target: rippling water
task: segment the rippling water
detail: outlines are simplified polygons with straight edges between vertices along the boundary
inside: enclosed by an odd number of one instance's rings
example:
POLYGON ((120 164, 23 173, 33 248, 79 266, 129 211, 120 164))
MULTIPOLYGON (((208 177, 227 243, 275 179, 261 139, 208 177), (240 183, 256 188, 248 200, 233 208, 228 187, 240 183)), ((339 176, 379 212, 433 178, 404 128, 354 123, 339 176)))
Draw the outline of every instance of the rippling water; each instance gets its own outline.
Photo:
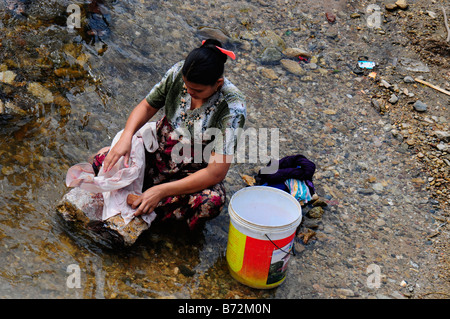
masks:
MULTIPOLYGON (((223 252, 226 228, 216 232, 217 241, 205 241, 202 235, 191 243, 164 234, 152 233, 128 251, 113 251, 101 246, 81 232, 71 229, 55 213, 55 206, 67 190, 64 185, 65 174, 69 166, 82 161, 102 146, 109 145, 116 132, 122 128, 130 111, 145 95, 170 65, 181 59, 199 40, 192 35, 193 29, 179 16, 171 12, 170 8, 175 2, 163 6, 157 1, 110 1, 105 4, 103 15, 110 26, 93 24, 105 31, 101 38, 89 37, 84 29, 90 24, 87 18, 89 1, 76 2, 81 8, 82 28, 71 33, 66 24, 69 15, 65 11, 71 1, 30 1, 25 9, 26 18, 7 8, 13 1, 0 1, 1 17, 1 71, 10 70, 16 75, 13 83, 2 84, 0 94, 8 111, 0 116, 0 298, 73 298, 184 297, 210 295, 211 291, 193 293, 190 289, 197 289, 199 272, 218 262, 223 269, 223 252), (40 83, 53 97, 53 103, 46 103, 29 89, 29 83, 40 83), (77 265, 81 271, 81 288, 71 288, 66 284, 70 274, 70 265, 77 265)), ((226 221, 220 218, 208 228, 224 228, 226 221)))

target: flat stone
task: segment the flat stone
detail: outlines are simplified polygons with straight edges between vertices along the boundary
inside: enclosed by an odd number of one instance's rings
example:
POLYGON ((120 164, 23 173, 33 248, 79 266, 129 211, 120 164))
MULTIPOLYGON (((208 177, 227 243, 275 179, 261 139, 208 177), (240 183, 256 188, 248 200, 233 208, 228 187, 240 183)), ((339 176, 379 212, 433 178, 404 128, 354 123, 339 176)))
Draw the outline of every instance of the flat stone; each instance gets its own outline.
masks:
POLYGON ((396 104, 398 101, 398 97, 394 94, 392 94, 389 100, 390 103, 392 104, 396 104))
POLYGON ((312 56, 311 53, 303 49, 299 48, 286 48, 282 53, 288 57, 296 57, 300 56, 305 57, 310 57, 312 56))
POLYGON ((386 9, 390 11, 392 11, 396 9, 397 9, 397 5, 394 3, 386 3, 385 6, 386 9))
POLYGON ((0 81, 7 84, 12 84, 16 76, 16 74, 14 72, 7 70, 6 71, 0 72, 0 81))
POLYGON ((300 64, 292 60, 287 59, 283 59, 280 61, 283 67, 290 72, 296 75, 302 75, 306 74, 306 72, 300 65, 300 64))
POLYGON ((318 219, 321 218, 324 212, 324 209, 320 206, 315 206, 317 207, 313 207, 307 214, 310 218, 314 218, 318 219))
POLYGON ((38 98, 44 103, 52 103, 53 101, 53 96, 50 90, 49 90, 39 83, 37 82, 32 82, 34 83, 29 83, 27 87, 28 91, 38 98))
POLYGON ((280 61, 281 57, 282 59, 282 54, 280 50, 274 47, 268 47, 264 49, 260 56, 261 62, 264 63, 268 64, 280 61))
POLYGON ((262 68, 260 72, 262 73, 260 74, 267 78, 274 80, 278 78, 278 76, 274 70, 272 69, 266 68, 262 68))
POLYGON ((406 0, 399 0, 394 3, 400 8, 400 9, 405 10, 408 8, 408 5, 406 0))
POLYGON ((436 130, 435 132, 434 130, 434 135, 440 140, 444 142, 450 142, 450 132, 436 130))
POLYGON ((425 112, 427 109, 427 105, 419 100, 415 102, 413 107, 414 107, 415 110, 419 112, 425 112))
POLYGON ((90 233, 95 238, 100 237, 109 244, 116 246, 132 246, 138 238, 149 226, 140 216, 133 218, 127 225, 119 214, 102 221, 103 202, 103 198, 102 194, 92 193, 77 187, 72 189, 66 194, 65 194, 55 210, 68 222, 75 224, 86 229, 91 228, 90 233), (91 225, 96 225, 95 229, 92 229, 91 225))

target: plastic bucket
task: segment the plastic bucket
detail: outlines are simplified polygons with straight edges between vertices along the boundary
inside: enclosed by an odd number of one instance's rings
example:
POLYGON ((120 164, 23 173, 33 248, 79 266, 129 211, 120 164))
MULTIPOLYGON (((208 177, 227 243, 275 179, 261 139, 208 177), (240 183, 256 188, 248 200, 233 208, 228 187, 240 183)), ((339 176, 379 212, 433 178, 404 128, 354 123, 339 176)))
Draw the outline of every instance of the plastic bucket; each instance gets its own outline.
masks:
POLYGON ((250 287, 264 289, 274 288, 279 285, 285 280, 289 258, 291 254, 296 229, 300 223, 302 218, 301 206, 293 196, 286 192, 272 187, 260 186, 255 186, 242 189, 236 192, 232 197, 229 204, 230 221, 226 257, 227 263, 232 277, 238 281, 250 287))

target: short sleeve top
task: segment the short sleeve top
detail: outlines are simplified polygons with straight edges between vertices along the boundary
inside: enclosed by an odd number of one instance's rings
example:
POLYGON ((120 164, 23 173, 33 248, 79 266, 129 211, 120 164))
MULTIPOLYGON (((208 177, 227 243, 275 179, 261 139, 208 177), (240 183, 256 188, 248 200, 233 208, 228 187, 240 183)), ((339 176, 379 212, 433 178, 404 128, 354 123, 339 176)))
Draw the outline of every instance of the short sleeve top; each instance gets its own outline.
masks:
POLYGON ((153 107, 159 109, 164 108, 164 112, 167 119, 171 124, 174 130, 181 129, 187 129, 191 137, 197 137, 201 131, 202 136, 214 135, 214 141, 213 150, 217 153, 227 155, 231 155, 235 152, 240 131, 244 127, 246 116, 246 103, 243 95, 228 79, 224 78, 224 83, 220 90, 215 93, 199 108, 191 110, 191 97, 188 93, 182 77, 182 68, 185 62, 183 61, 177 63, 168 70, 159 83, 154 86, 146 97, 146 101, 153 107))

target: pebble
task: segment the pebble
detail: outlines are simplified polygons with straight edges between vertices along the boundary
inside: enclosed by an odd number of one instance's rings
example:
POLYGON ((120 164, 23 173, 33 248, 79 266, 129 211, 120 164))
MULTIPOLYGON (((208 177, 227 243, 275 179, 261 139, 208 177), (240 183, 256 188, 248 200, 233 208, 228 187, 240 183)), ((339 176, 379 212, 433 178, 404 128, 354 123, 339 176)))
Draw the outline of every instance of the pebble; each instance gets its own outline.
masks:
POLYGON ((346 296, 347 297, 351 297, 355 296, 355 294, 352 290, 344 288, 339 288, 341 289, 337 289, 337 293, 340 295, 346 296))
POLYGON ((300 56, 303 57, 311 57, 311 53, 301 48, 286 48, 282 53, 286 56, 291 58, 300 56))
POLYGON ((315 206, 317 207, 313 207, 307 214, 309 217, 318 219, 321 218, 324 212, 324 209, 320 206, 315 206))
POLYGON ((278 76, 274 70, 269 68, 262 68, 260 71, 263 76, 265 77, 273 80, 278 79, 278 76))
POLYGON ((12 167, 4 166, 3 168, 2 166, 1 173, 6 176, 10 175, 14 173, 14 168, 12 167))
POLYGON ((400 8, 400 9, 405 10, 408 8, 408 5, 406 0, 399 0, 394 3, 400 8))
POLYGON ((396 9, 397 7, 398 6, 394 3, 386 3, 385 6, 386 9, 390 11, 392 11, 396 9))
POLYGON ((410 76, 407 76, 402 80, 406 83, 413 83, 415 82, 414 78, 410 76))
POLYGON ((6 71, 0 72, 0 81, 7 84, 11 84, 13 83, 16 76, 17 75, 13 72, 8 70, 6 71))
POLYGON ((392 104, 396 104, 398 101, 398 97, 394 94, 392 94, 389 100, 390 103, 392 104))
POLYGON ((260 59, 263 64, 269 64, 280 61, 280 60, 282 57, 282 53, 277 48, 273 47, 268 47, 264 49, 260 56, 260 59))
POLYGON ((414 103, 414 109, 419 112, 423 112, 427 111, 427 105, 419 100, 414 103))
POLYGON ((301 67, 299 63, 292 60, 287 59, 283 59, 280 61, 283 67, 288 71, 296 75, 300 75, 299 76, 307 74, 306 73, 306 71, 301 67))
POLYGON ((49 90, 39 83, 37 82, 31 82, 33 83, 29 83, 27 87, 28 91, 38 98, 44 103, 52 103, 53 101, 53 96, 50 90, 49 90))

